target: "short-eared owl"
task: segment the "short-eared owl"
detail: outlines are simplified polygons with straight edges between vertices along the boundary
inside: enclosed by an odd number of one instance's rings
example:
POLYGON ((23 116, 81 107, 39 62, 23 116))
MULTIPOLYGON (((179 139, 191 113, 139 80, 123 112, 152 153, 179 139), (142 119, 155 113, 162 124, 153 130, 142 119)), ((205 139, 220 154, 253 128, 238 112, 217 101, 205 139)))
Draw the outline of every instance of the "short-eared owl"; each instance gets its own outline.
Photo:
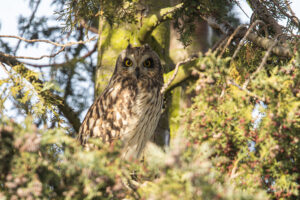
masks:
POLYGON ((86 146, 88 138, 95 137, 99 137, 105 142, 112 142, 117 139, 123 140, 124 144, 124 153, 126 158, 131 157, 139 158, 147 142, 153 134, 160 118, 163 99, 162 95, 160 91, 163 85, 163 73, 161 64, 158 55, 147 45, 139 47, 133 47, 129 44, 126 49, 122 51, 117 60, 114 72, 107 87, 100 96, 93 104, 87 113, 79 131, 79 139, 81 143, 86 146))

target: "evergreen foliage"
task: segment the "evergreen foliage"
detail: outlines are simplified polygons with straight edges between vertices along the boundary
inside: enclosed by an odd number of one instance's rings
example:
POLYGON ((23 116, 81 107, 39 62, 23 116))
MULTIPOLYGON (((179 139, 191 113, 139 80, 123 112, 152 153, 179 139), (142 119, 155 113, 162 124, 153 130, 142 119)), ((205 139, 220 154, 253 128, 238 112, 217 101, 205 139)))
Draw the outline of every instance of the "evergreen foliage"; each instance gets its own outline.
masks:
MULTIPOLYGON (((253 28, 251 36, 241 41, 246 32, 244 28, 233 37, 231 42, 225 45, 238 22, 231 11, 236 1, 216 0, 184 0, 175 5, 163 4, 153 5, 153 1, 119 0, 115 1, 55 0, 52 4, 57 6, 59 19, 65 23, 65 32, 61 34, 61 38, 57 37, 60 27, 48 27, 44 24, 48 17, 34 18, 21 17, 19 21, 21 35, 29 39, 47 38, 57 42, 65 36, 81 41, 92 27, 101 32, 101 38, 91 51, 87 44, 78 44, 68 47, 64 55, 65 62, 57 64, 55 58, 46 66, 51 66, 50 70, 37 72, 34 65, 19 61, 12 55, 18 51, 0 37, 0 67, 5 70, 6 76, 0 80, 0 200, 9 199, 243 199, 299 199, 300 177, 300 63, 299 38, 292 35, 299 32, 299 21, 292 17, 286 1, 281 0, 261 2, 257 0, 247 2, 254 11, 253 20, 259 19, 264 21, 266 28, 261 24, 253 28), (106 80, 95 71, 103 69, 99 65, 112 60, 128 41, 135 41, 138 45, 149 41, 165 63, 165 83, 173 74, 174 59, 165 51, 169 44, 167 30, 166 21, 173 20, 175 28, 183 45, 188 48, 194 40, 195 24, 199 20, 206 20, 213 16, 215 24, 229 22, 223 31, 221 26, 217 31, 229 34, 218 46, 204 54, 197 52, 190 61, 179 65, 178 72, 174 80, 166 89, 166 112, 173 113, 167 116, 171 126, 171 145, 164 150, 150 142, 141 161, 121 159, 122 142, 111 145, 104 144, 98 139, 91 140, 96 148, 87 152, 76 139, 76 130, 80 125, 78 116, 88 107, 87 102, 92 99, 92 92, 86 90, 94 84, 98 90, 97 81, 103 84, 106 80), (6 115, 8 101, 12 102, 22 120, 9 119, 6 115), (275 42, 279 45, 273 47, 284 49, 287 54, 279 55, 267 45, 275 42), (186 100, 186 96, 190 97, 190 107, 181 110, 179 102, 186 100), (287 19, 286 25, 280 29, 277 23, 281 19, 287 19), (257 120, 253 116, 253 111, 257 110, 263 117, 257 120), (160 10, 150 10, 150 17, 147 12, 151 6, 160 6, 160 10), (98 51, 97 64, 91 53, 98 51), (104 19, 106 23, 101 27, 99 22, 104 19), (88 82, 87 86, 80 86, 81 82, 88 82), (177 90, 181 85, 185 89, 177 90)), ((34 12, 40 1, 30 1, 30 6, 34 12)))

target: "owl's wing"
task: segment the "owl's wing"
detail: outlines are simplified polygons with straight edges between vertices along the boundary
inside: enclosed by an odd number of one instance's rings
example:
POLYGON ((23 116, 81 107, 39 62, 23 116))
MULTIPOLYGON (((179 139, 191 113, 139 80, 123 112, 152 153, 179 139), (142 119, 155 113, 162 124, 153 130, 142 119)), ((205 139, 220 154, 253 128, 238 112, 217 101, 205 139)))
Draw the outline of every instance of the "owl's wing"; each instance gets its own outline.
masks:
POLYGON ((108 86, 103 92, 101 96, 95 101, 89 109, 83 121, 79 131, 78 139, 84 146, 89 138, 98 137, 102 138, 104 142, 110 142, 115 139, 119 137, 121 131, 122 133, 126 122, 129 118, 130 113, 129 110, 133 101, 131 99, 135 98, 136 92, 132 88, 132 84, 129 84, 124 81, 118 79, 111 82, 108 86))
POLYGON ((85 145, 87 141, 90 137, 93 137, 94 133, 95 122, 100 119, 100 112, 99 114, 100 109, 100 105, 101 97, 99 97, 92 105, 89 109, 85 117, 79 130, 79 134, 77 139, 79 140, 82 145, 85 145))

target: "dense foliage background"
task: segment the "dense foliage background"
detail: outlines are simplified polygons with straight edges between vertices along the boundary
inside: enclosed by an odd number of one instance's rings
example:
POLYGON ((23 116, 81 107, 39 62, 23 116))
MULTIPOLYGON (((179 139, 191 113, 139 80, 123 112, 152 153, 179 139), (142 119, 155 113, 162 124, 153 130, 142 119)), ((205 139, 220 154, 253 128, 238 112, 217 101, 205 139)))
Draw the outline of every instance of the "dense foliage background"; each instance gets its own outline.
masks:
POLYGON ((300 181, 300 88, 299 21, 286 0, 259 1, 247 1, 253 12, 249 25, 241 25, 233 11, 233 6, 240 6, 239 1, 215 0, 150 1, 122 0, 111 1, 101 0, 54 0, 51 5, 56 7, 56 25, 47 25, 52 18, 35 15, 40 6, 41 0, 29 0, 32 16, 19 16, 19 37, 0 35, 0 67, 5 73, 0 83, 0 199, 299 199, 300 181), (95 150, 85 151, 75 138, 82 118, 93 99, 99 95, 109 80, 117 56, 129 43, 136 46, 148 43, 160 55, 165 72, 164 76, 166 85, 164 111, 152 142, 148 146, 141 161, 125 160, 120 159, 119 152, 122 147, 122 142, 113 145, 103 144, 98 140, 94 140, 95 150), (53 49, 46 55, 39 57, 35 55, 24 57, 18 53, 21 44, 31 48, 41 42, 53 45, 53 49), (29 60, 37 60, 50 56, 48 64, 34 64, 29 60), (14 46, 8 42, 7 37, 17 38, 19 42, 14 46), (7 114, 14 111, 22 120, 16 120, 7 114), (264 117, 255 118, 253 112, 259 113, 264 117), (10 101, 13 106, 6 107, 10 101), (176 77, 171 79, 175 71, 176 77), (59 26, 63 21, 64 27, 59 26))

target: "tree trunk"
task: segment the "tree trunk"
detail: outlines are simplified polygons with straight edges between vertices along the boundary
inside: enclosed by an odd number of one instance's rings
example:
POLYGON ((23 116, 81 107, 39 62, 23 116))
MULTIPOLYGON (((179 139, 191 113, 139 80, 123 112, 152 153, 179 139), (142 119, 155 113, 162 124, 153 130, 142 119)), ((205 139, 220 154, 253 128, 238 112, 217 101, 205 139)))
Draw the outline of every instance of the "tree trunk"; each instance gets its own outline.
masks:
MULTIPOLYGON (((102 16, 99 17, 99 29, 98 52, 98 60, 95 81, 95 97, 101 94, 108 83, 114 69, 116 60, 120 52, 127 47, 129 43, 136 47, 147 43, 151 46, 153 50, 157 52, 160 57, 165 73, 175 68, 175 63, 176 63, 185 59, 197 52, 205 52, 208 47, 207 43, 208 30, 206 22, 195 22, 196 28, 192 45, 185 49, 179 39, 179 35, 169 22, 162 23, 152 31, 150 35, 142 40, 140 36, 146 29, 144 25, 151 24, 151 16, 154 14, 161 16, 160 9, 176 5, 174 1, 153 1, 142 2, 140 6, 140 11, 137 15, 138 23, 134 24, 108 24, 102 16)), ((167 146, 169 143, 170 133, 176 133, 181 124, 175 121, 174 122, 174 117, 183 112, 191 103, 191 95, 186 95, 186 88, 189 83, 184 83, 179 87, 175 88, 172 92, 166 95, 166 99, 165 108, 153 137, 153 141, 160 146, 167 146)))

